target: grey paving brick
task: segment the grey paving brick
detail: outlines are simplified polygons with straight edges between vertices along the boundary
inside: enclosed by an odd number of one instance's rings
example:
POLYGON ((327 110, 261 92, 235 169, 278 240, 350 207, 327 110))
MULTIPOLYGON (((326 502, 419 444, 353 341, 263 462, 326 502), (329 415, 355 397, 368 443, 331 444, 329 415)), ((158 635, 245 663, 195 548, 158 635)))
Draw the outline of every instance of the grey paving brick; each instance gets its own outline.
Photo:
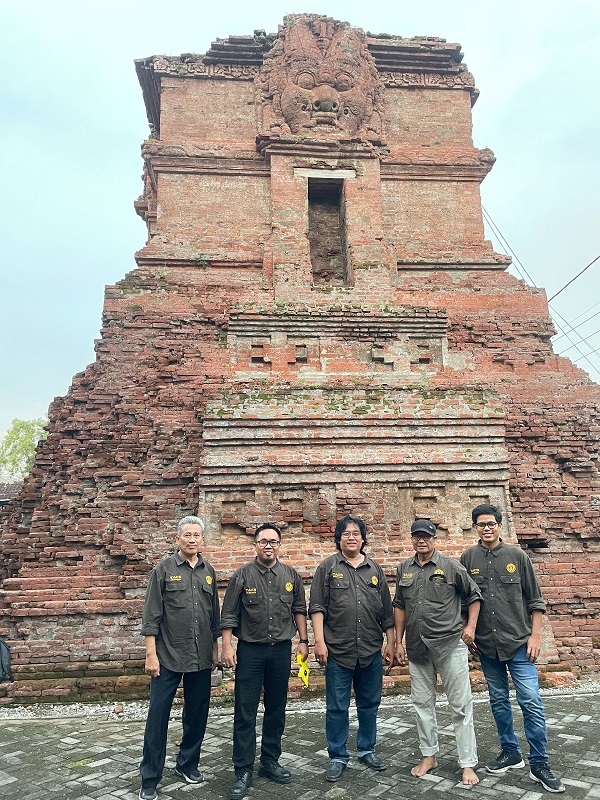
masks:
MULTIPOLYGON (((324 778, 328 760, 324 735, 324 708, 291 706, 281 762, 295 774, 292 786, 282 787, 256 776, 248 800, 361 800, 369 798, 426 797, 436 798, 443 794, 454 800, 470 795, 471 800, 540 800, 548 793, 535 790, 527 768, 496 776, 487 775, 482 767, 498 753, 497 736, 487 702, 476 700, 475 713, 480 761, 480 784, 465 788, 460 781, 448 706, 441 700, 437 709, 441 735, 437 770, 417 780, 410 775, 410 767, 420 760, 413 711, 407 698, 387 698, 380 712, 378 752, 389 768, 377 774, 352 759, 339 784, 327 784, 324 778)), ((138 770, 144 722, 97 718, 74 717, 69 719, 0 720, 0 749, 2 756, 0 775, 0 797, 5 800, 135 800, 139 786, 138 770)), ((600 759, 598 755, 600 708, 600 693, 580 695, 553 695, 543 698, 548 718, 553 722, 549 740, 550 763, 555 773, 563 777, 569 798, 585 800, 600 798, 600 759)), ((232 710, 214 709, 210 718, 200 766, 206 776, 203 785, 188 785, 175 776, 173 768, 181 728, 178 714, 174 714, 169 729, 167 765, 158 793, 162 800, 226 800, 233 777, 231 762, 232 710)), ((353 710, 350 747, 352 751, 356 728, 356 716, 353 710)), ((522 738, 522 723, 519 710, 515 709, 517 732, 522 738)))

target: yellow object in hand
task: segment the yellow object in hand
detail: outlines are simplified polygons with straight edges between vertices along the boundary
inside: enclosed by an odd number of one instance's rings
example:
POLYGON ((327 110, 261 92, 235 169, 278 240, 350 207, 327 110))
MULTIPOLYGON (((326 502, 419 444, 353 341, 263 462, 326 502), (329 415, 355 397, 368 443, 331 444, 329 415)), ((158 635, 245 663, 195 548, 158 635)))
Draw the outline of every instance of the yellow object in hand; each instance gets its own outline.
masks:
POLYGON ((296 660, 299 665, 298 676, 303 681, 306 688, 308 688, 309 684, 309 679, 310 669, 307 665, 307 660, 303 658, 301 654, 297 652, 296 656, 296 660))

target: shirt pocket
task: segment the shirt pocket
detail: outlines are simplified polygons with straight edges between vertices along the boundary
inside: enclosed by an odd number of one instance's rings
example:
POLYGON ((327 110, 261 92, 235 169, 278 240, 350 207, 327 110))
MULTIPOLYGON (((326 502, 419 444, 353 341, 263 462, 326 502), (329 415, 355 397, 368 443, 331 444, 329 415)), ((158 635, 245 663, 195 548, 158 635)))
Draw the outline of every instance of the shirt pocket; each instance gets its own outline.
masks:
POLYGON ((169 606, 177 608, 183 608, 187 606, 186 585, 179 582, 174 582, 170 583, 166 583, 164 597, 165 601, 169 606))
POLYGON ((454 582, 444 576, 432 575, 426 581, 426 597, 428 601, 438 604, 446 604, 451 599, 456 597, 456 588, 454 582))
POLYGON ((511 575, 500 575, 499 578, 501 591, 503 598, 510 602, 521 602, 522 594, 520 576, 515 574, 511 575))
POLYGON ((397 580, 397 592, 405 599, 413 599, 416 595, 415 575, 410 576, 412 577, 402 577, 397 580))

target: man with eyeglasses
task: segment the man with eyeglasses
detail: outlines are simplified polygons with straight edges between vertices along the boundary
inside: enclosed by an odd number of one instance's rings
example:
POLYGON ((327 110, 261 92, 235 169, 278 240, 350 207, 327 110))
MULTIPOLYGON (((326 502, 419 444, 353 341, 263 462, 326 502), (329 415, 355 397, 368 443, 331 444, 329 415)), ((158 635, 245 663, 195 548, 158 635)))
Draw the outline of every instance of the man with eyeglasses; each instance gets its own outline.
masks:
POLYGON ((350 691, 354 688, 358 722, 356 741, 358 759, 365 766, 376 771, 387 768, 375 752, 377 715, 382 693, 382 648, 384 631, 387 639, 385 650, 386 661, 391 665, 394 657, 393 613, 387 579, 381 567, 363 552, 367 542, 366 525, 362 519, 346 516, 337 523, 334 534, 337 553, 325 559, 318 567, 312 582, 309 608, 315 637, 314 654, 319 663, 325 667, 326 693, 326 736, 330 761, 324 778, 331 783, 340 779, 349 761, 348 747, 350 691))
POLYGON ((292 782, 292 774, 279 764, 291 663, 291 641, 298 631, 300 637, 297 651, 305 660, 308 654, 307 613, 304 589, 301 577, 293 568, 277 559, 282 535, 273 523, 263 523, 254 532, 255 558, 234 572, 226 589, 222 612, 222 658, 224 666, 236 668, 234 699, 233 760, 236 778, 230 789, 229 800, 239 800, 245 796, 252 783, 256 748, 256 717, 262 689, 264 709, 259 775, 280 784, 292 782), (237 651, 232 647, 232 634, 238 638, 237 651))
POLYGON ((463 566, 453 559, 439 553, 435 547, 436 527, 429 519, 418 519, 411 525, 411 537, 415 555, 405 560, 398 566, 394 607, 397 663, 404 665, 408 661, 411 683, 411 697, 417 718, 417 729, 422 761, 411 769, 411 775, 420 778, 436 768, 439 749, 436 710, 437 675, 441 677, 452 714, 452 721, 463 785, 476 785, 479 779, 474 769, 478 760, 473 718, 473 704, 469 677, 468 650, 473 647, 475 628, 481 602, 481 594, 463 566), (462 605, 467 609, 467 622, 463 624, 462 605), (401 643, 406 633, 406 647, 401 643))
POLYGON ((215 570, 202 556, 204 524, 197 516, 186 516, 178 522, 176 537, 177 552, 160 562, 152 571, 146 592, 142 620, 142 630, 146 646, 145 672, 151 676, 149 710, 145 729, 143 753, 140 769, 142 783, 138 800, 155 800, 158 796, 156 790, 164 769, 169 718, 175 693, 183 677, 184 706, 182 716, 183 734, 176 759, 175 773, 189 784, 202 783, 203 775, 197 769, 208 716, 211 687, 211 672, 218 660, 218 638, 220 630, 219 604, 215 570))
POLYGON ((531 561, 521 548, 505 544, 501 539, 502 512, 494 505, 482 504, 472 510, 472 520, 480 542, 463 553, 460 560, 482 592, 483 602, 475 633, 475 639, 483 672, 488 686, 491 708, 497 727, 501 750, 497 758, 485 766, 488 773, 499 775, 524 766, 520 745, 514 731, 508 679, 510 673, 516 691, 516 698, 523 714, 525 736, 529 745, 530 777, 550 792, 565 792, 564 784, 552 773, 548 763, 546 724, 535 663, 540 653, 542 616, 546 608, 531 561))

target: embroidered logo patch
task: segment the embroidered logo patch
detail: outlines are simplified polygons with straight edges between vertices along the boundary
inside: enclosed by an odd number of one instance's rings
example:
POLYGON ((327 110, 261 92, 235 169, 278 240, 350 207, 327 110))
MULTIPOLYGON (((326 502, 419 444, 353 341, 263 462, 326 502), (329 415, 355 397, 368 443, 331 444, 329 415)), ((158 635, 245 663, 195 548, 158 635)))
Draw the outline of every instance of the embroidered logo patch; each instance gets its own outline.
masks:
POLYGON ((470 574, 479 574, 480 572, 479 568, 474 568, 470 570, 470 574))
POLYGON ((180 575, 173 575, 169 576, 169 578, 170 581, 180 581, 182 580, 182 576, 180 575))
POLYGON ((344 578, 344 574, 339 572, 332 572, 332 577, 337 579, 344 578))
POLYGON ((402 574, 402 578, 406 578, 406 579, 414 577, 412 572, 406 572, 402 574))
POLYGON ((290 581, 285 584, 285 588, 287 592, 291 592, 293 589, 293 585, 290 581))
POLYGON ((512 564, 514 563, 508 563, 506 567, 506 571, 510 573, 514 573, 516 570, 516 565, 512 564))
POLYGON ((205 579, 207 584, 210 585, 213 583, 213 579, 212 576, 208 575, 207 575, 205 579))
POLYGON ((445 574, 443 570, 439 568, 435 570, 433 574, 436 575, 443 575, 445 574))
POLYGON ((378 580, 377 576, 373 575, 371 579, 371 583, 375 586, 379 585, 378 584, 378 580))
POLYGON ((245 587, 245 592, 248 596, 249 595, 257 594, 257 590, 256 587, 245 587))

